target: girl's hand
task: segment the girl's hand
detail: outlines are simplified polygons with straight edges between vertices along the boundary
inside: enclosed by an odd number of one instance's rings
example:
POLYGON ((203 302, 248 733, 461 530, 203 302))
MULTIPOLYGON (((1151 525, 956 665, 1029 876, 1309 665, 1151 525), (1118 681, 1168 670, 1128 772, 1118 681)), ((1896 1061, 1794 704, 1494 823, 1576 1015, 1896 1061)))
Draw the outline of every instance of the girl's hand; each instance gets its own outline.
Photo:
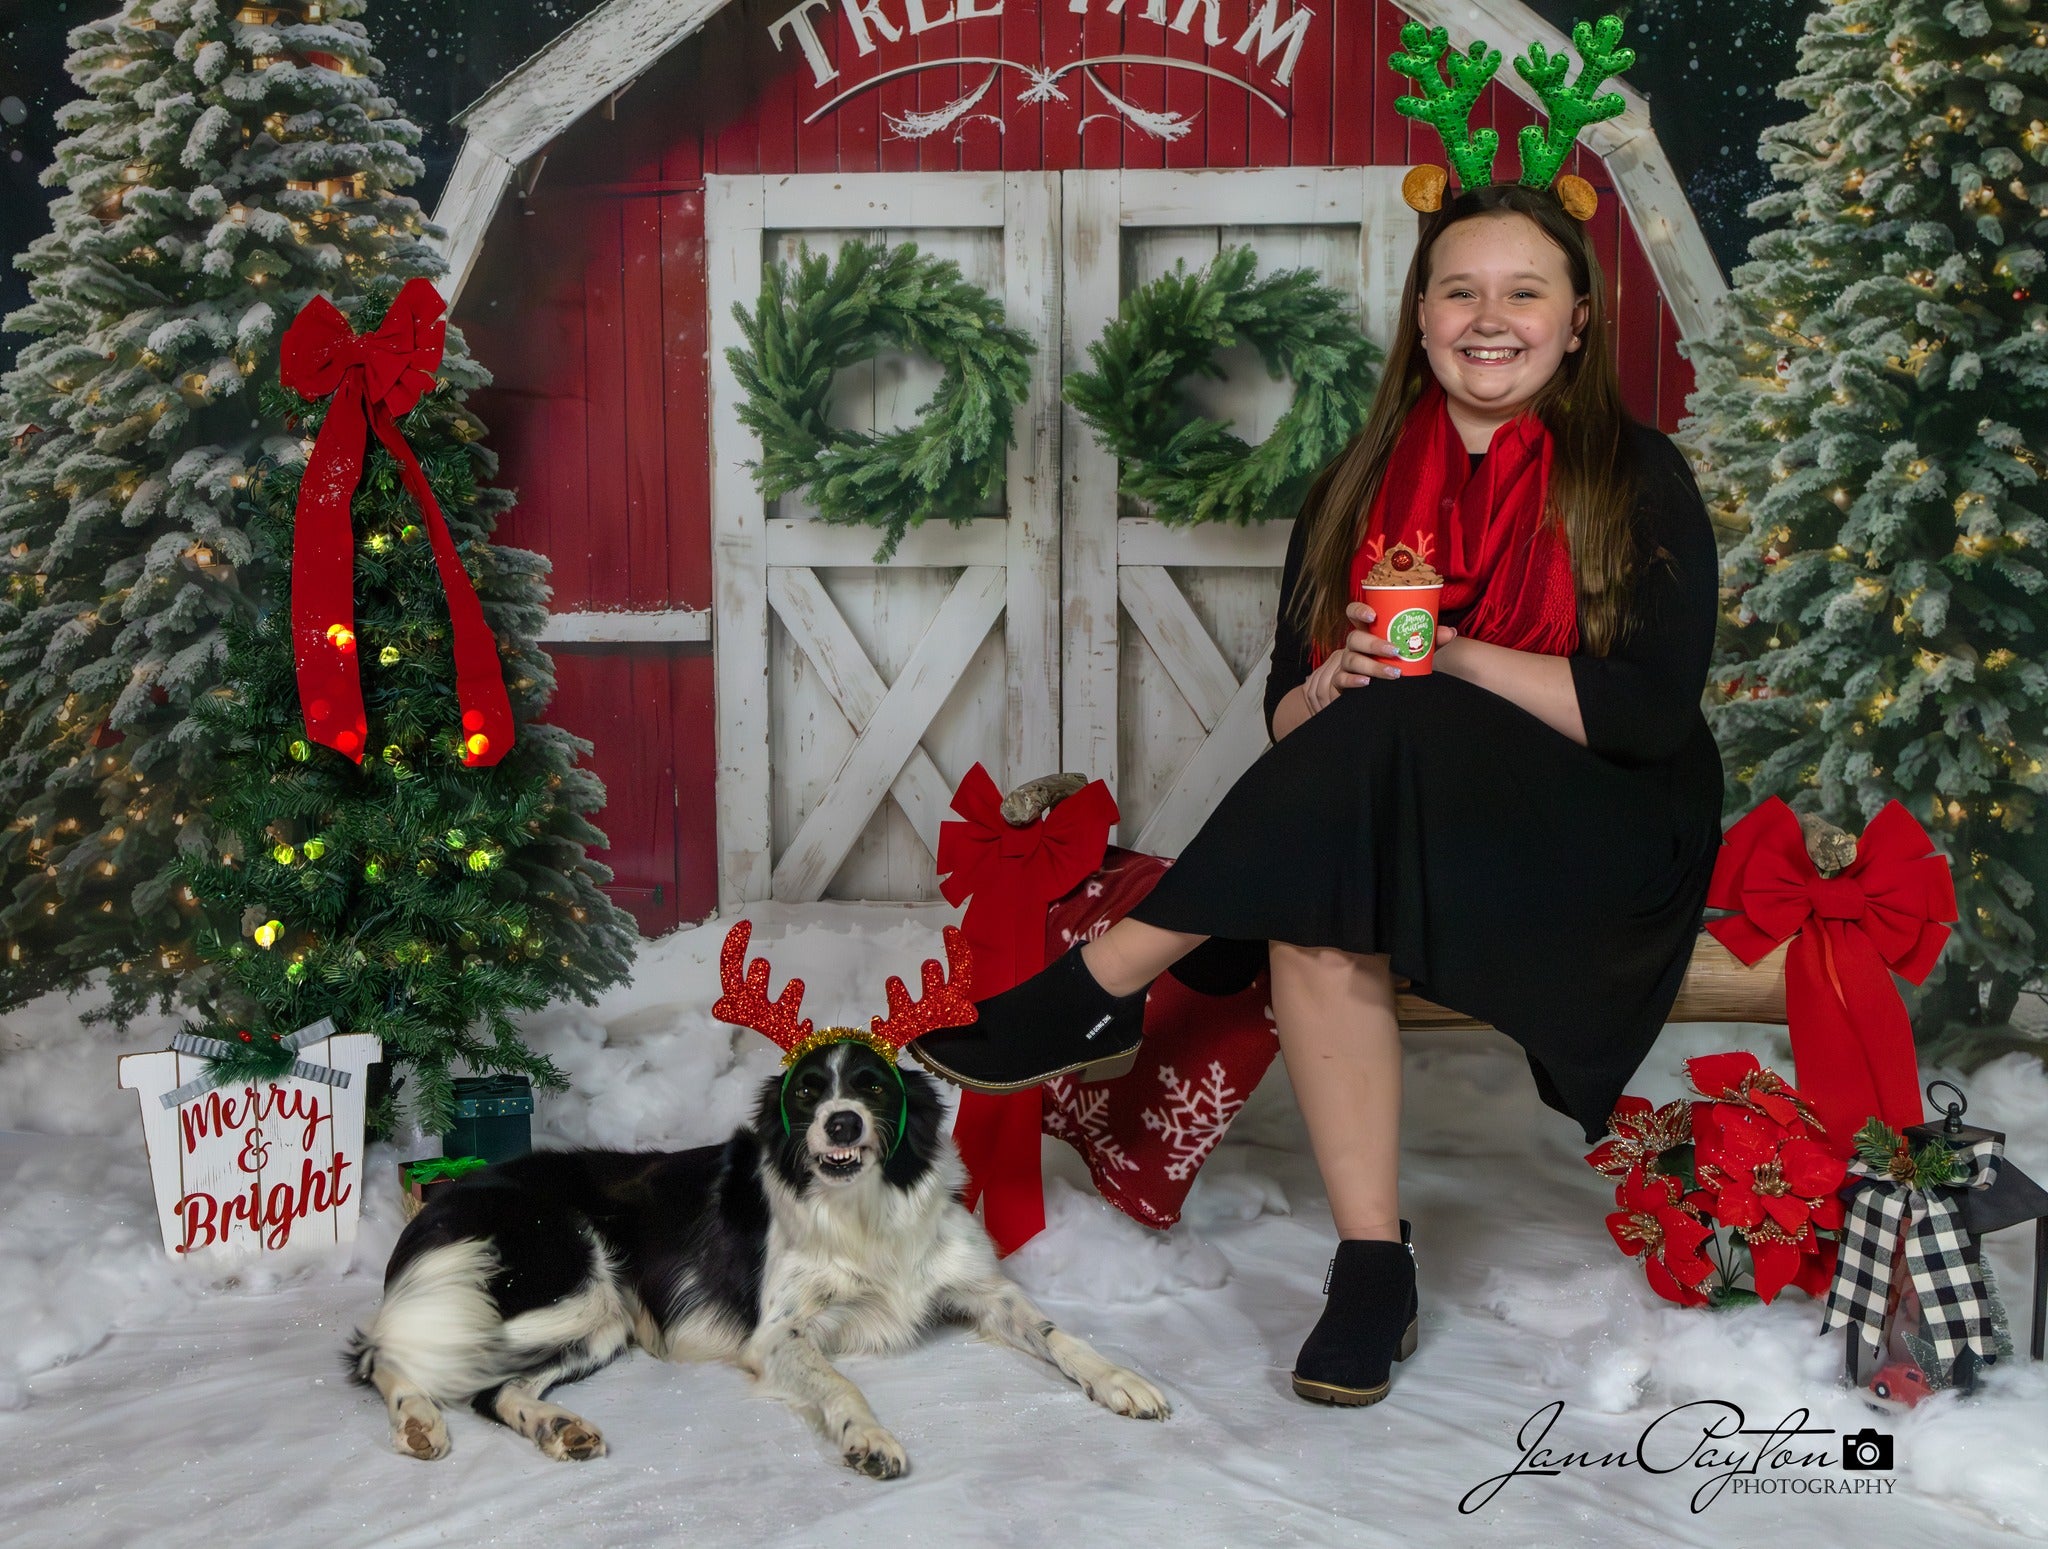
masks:
MULTIPOLYGON (((1439 625, 1436 634, 1436 639, 1432 655, 1442 652, 1447 643, 1458 637, 1458 632, 1454 627, 1439 625)), ((1436 664, 1440 669, 1444 664, 1439 660, 1436 664)))
POLYGON ((1311 715, 1334 701, 1340 691, 1360 686, 1377 677, 1399 677, 1400 670, 1396 651, 1391 643, 1369 633, 1364 627, 1375 619, 1375 610, 1362 602, 1352 602, 1346 606, 1346 617, 1354 626, 1347 635, 1344 646, 1330 655, 1306 679, 1303 686, 1304 699, 1311 715))

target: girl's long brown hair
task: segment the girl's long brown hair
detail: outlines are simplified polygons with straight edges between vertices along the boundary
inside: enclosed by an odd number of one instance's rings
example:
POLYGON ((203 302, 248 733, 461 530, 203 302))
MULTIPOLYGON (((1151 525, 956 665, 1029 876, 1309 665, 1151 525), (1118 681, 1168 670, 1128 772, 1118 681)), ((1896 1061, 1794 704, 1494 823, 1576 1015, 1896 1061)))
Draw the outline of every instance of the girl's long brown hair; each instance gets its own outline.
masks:
POLYGON ((1420 397, 1430 368, 1416 321, 1418 297, 1427 289, 1433 246, 1458 222, 1493 212, 1517 212, 1533 220, 1565 253, 1575 300, 1591 301, 1579 349, 1566 352, 1557 371, 1529 405, 1553 437, 1553 461, 1543 520, 1563 527, 1578 593, 1582 645, 1594 655, 1606 655, 1625 629, 1637 563, 1632 516, 1637 491, 1632 442, 1608 337, 1601 271, 1582 223, 1565 211, 1554 193, 1513 184, 1489 184, 1466 190, 1440 211, 1425 217, 1401 299, 1395 336, 1367 419, 1347 444, 1320 472, 1304 499, 1297 519, 1308 524, 1293 607, 1305 637, 1332 647, 1343 638, 1350 565, 1406 415, 1420 397))

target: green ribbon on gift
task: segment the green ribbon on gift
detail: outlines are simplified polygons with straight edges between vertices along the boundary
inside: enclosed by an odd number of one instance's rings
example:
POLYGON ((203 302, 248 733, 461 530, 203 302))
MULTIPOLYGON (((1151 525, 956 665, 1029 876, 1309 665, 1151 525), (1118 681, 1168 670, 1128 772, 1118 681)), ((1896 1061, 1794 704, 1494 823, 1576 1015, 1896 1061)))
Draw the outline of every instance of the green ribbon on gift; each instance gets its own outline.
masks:
POLYGON ((454 1179, 489 1166, 487 1159, 474 1156, 425 1159, 405 1164, 404 1175, 408 1182, 419 1185, 454 1179))

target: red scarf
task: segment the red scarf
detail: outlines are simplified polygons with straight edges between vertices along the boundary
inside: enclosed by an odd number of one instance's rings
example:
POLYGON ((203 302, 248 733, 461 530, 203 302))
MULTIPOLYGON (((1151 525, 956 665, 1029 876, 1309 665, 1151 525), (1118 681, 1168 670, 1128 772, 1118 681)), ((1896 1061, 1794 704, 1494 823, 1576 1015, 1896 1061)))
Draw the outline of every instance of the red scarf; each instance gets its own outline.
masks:
MULTIPOLYGON (((1576 597, 1567 544, 1561 534, 1545 531, 1541 520, 1552 460, 1552 438, 1538 417, 1526 413, 1496 428, 1485 456, 1476 469, 1448 413, 1446 393, 1432 372, 1427 374, 1422 395, 1407 414, 1373 503, 1364 537, 1351 562, 1348 599, 1356 600, 1375 553, 1399 541, 1421 550, 1445 578, 1439 613, 1464 636, 1518 650, 1564 656, 1578 648, 1576 597)), ((1318 643, 1312 654, 1318 664, 1328 652, 1318 643)))

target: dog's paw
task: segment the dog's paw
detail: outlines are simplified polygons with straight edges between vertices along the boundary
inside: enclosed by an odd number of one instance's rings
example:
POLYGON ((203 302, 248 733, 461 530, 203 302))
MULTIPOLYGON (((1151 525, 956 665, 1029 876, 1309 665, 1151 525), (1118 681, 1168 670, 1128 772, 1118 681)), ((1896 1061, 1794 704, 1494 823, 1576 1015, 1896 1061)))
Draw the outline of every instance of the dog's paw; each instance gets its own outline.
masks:
POLYGON ((392 1442, 394 1449, 403 1455, 424 1460, 436 1460, 447 1456, 450 1450, 450 1441, 445 1422, 437 1411, 407 1413, 392 1429, 392 1442))
POLYGON ((1118 1414, 1141 1419, 1164 1419, 1170 1415, 1170 1406, 1165 1396, 1145 1378, 1131 1370, 1113 1367, 1085 1385, 1085 1392, 1093 1401, 1118 1414))
POLYGON ((890 1479, 901 1476, 908 1468, 907 1454, 894 1436, 875 1422, 848 1421, 841 1429, 842 1457, 848 1466, 876 1479, 890 1479))
POLYGON ((596 1428, 578 1417, 568 1415, 548 1418, 537 1427, 534 1437, 536 1445, 548 1457, 564 1461, 586 1461, 605 1456, 607 1450, 603 1438, 596 1428))

